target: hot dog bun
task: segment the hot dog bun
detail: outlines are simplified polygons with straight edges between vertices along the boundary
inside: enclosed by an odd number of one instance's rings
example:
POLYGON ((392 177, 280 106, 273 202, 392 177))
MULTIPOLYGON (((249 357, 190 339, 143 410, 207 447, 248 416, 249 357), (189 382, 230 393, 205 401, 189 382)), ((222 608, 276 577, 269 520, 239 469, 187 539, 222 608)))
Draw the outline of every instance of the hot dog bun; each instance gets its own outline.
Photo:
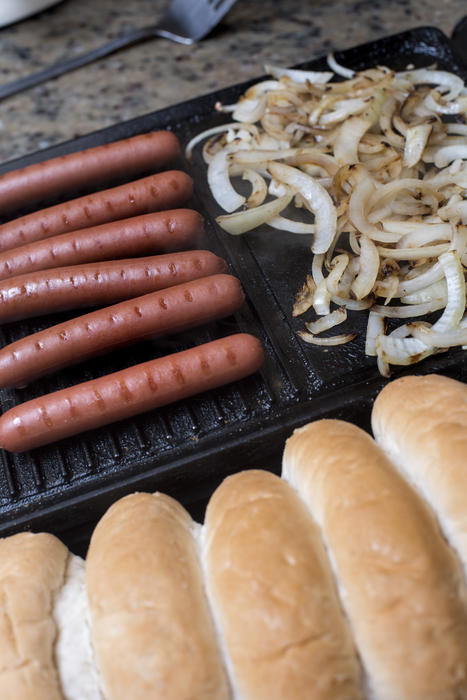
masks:
POLYGON ((102 700, 99 675, 91 645, 83 559, 71 554, 58 538, 48 534, 21 533, 0 540, 0 697, 4 700, 102 700))
POLYGON ((52 614, 54 596, 63 585, 68 555, 68 549, 54 536, 46 534, 22 533, 0 540, 0 697, 4 700, 64 700, 54 659, 54 645, 58 630, 52 614))
POLYGON ((236 697, 250 700, 363 698, 359 665, 350 632, 341 609, 331 571, 318 530, 298 497, 289 486, 277 476, 261 470, 249 470, 227 478, 210 499, 206 514, 204 540, 206 580, 213 610, 225 642, 225 648, 229 659, 236 697))
MULTIPOLYGON (((435 499, 427 504, 421 488, 417 491, 370 436, 353 425, 337 420, 320 420, 296 430, 284 446, 282 478, 255 468, 225 478, 209 500, 204 527, 196 524, 180 504, 163 494, 134 494, 117 501, 96 525, 86 562, 73 556, 54 536, 23 534, 0 540, 0 698, 8 700, 159 700, 358 700, 456 700, 467 697, 467 578, 457 549, 450 546, 439 525, 450 535, 462 526, 461 511, 449 522, 435 499)), ((387 436, 400 419, 394 442, 402 455, 424 453, 419 471, 439 498, 454 491, 454 482, 462 494, 466 458, 463 450, 465 386, 444 378, 414 378, 387 385, 374 405, 375 434, 387 436)))
POLYGON ((402 377, 386 385, 377 397, 372 410, 372 429, 376 440, 387 453, 401 472, 416 488, 436 511, 444 534, 460 556, 467 575, 467 504, 466 500, 467 482, 467 384, 439 375, 402 377))
POLYGON ((338 420, 320 420, 296 430, 286 443, 283 462, 283 475, 298 490, 319 526, 333 562, 342 602, 349 619, 366 675, 370 697, 398 700, 437 700, 445 698, 467 697, 467 621, 466 586, 459 561, 442 536, 432 512, 398 473, 369 435, 355 426, 338 420))
POLYGON ((91 613, 93 641, 102 675, 106 700, 158 698, 168 700, 189 698, 193 700, 223 700, 229 698, 229 688, 205 592, 196 541, 196 527, 189 515, 179 504, 168 496, 140 493, 123 498, 110 508, 94 530, 87 558, 87 587, 91 613))

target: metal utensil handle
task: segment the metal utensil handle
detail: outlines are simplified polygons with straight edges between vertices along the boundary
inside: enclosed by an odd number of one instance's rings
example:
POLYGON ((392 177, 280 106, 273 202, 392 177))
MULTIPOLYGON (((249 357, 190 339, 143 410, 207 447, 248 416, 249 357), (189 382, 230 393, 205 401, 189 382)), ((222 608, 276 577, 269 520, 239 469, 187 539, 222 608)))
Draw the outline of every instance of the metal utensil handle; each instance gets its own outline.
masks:
POLYGON ((0 99, 13 95, 83 66, 113 53, 124 47, 131 45, 143 40, 153 37, 157 31, 157 27, 153 25, 132 30, 101 46, 95 49, 77 56, 52 65, 43 70, 13 81, 4 85, 0 86, 0 99))

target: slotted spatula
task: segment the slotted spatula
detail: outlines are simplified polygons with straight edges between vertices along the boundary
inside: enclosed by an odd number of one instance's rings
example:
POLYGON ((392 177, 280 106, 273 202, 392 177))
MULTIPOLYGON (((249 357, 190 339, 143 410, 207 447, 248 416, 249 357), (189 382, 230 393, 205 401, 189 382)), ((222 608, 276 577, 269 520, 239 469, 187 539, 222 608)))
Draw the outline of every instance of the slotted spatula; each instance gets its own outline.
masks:
POLYGON ((95 61, 130 45, 155 37, 160 37, 188 45, 196 42, 207 36, 220 21, 237 0, 171 0, 166 12, 157 24, 129 30, 115 39, 95 49, 72 58, 50 66, 41 71, 0 86, 0 98, 7 97, 95 61))

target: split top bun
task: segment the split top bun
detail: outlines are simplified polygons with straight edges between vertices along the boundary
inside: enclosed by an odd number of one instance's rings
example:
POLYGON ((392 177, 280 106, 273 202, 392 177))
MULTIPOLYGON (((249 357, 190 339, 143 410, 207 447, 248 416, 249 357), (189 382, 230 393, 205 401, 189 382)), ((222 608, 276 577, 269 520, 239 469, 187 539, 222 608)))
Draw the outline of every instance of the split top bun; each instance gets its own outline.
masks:
POLYGON ((210 498, 203 527, 195 522, 180 504, 164 494, 133 494, 117 501, 96 525, 85 562, 72 554, 52 535, 24 533, 0 540, 0 700, 361 700, 467 700, 467 559, 465 541, 467 514, 467 385, 438 376, 400 378, 388 384, 376 399, 372 417, 375 440, 359 428, 342 421, 320 420, 297 429, 284 446, 282 478, 260 469, 249 469, 225 479, 210 498))
POLYGON ((444 376, 430 375, 426 376, 408 376, 397 380, 385 386, 375 401, 372 413, 372 429, 377 441, 386 452, 403 475, 417 490, 437 513, 441 527, 445 536, 458 553, 467 575, 467 385, 444 376))
POLYGON ((249 470, 227 478, 212 496, 206 513, 205 532, 206 579, 211 600, 231 663, 231 678, 238 698, 278 700, 288 698, 363 698, 361 668, 348 624, 340 605, 331 569, 319 533, 306 508, 292 488, 277 476, 261 470, 249 470))
POLYGON ((355 426, 341 421, 327 420, 312 423, 296 431, 286 443, 283 462, 283 473, 304 500, 318 525, 332 561, 343 607, 350 623, 365 672, 369 697, 397 700, 404 698, 432 700, 467 696, 467 590, 459 561, 444 539, 430 509, 399 474, 370 436, 355 426))
POLYGON ((93 631, 93 638, 106 698, 113 700, 128 700, 132 698, 162 698, 166 700, 192 698, 224 700, 231 696, 204 587, 194 522, 183 507, 167 495, 139 493, 123 498, 112 506, 98 524, 93 534, 87 558, 87 584, 93 631))

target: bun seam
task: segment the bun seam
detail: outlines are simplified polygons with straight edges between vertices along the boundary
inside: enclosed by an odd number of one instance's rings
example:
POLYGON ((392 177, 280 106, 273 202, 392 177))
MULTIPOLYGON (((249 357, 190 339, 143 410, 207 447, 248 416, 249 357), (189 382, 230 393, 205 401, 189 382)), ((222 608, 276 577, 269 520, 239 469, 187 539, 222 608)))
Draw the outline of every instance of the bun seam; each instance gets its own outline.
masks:
POLYGON ((193 531, 193 537, 197 551, 203 584, 208 607, 211 617, 218 647, 229 685, 231 700, 241 700, 235 681, 235 674, 232 661, 228 651, 227 643, 223 635, 221 626, 215 608, 216 608, 210 587, 206 561, 206 526, 198 523, 194 522, 193 531))

